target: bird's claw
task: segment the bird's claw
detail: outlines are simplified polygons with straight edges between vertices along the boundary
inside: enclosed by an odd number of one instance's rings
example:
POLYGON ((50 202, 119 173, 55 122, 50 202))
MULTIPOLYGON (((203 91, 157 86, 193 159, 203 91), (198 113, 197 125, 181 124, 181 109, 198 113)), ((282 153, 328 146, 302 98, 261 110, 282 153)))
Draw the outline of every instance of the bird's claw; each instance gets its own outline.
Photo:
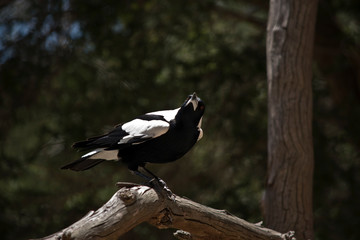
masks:
POLYGON ((175 201, 175 196, 167 185, 162 179, 158 178, 153 178, 153 179, 149 181, 150 186, 154 188, 154 190, 160 193, 164 196, 164 195, 168 198, 174 201, 175 201))

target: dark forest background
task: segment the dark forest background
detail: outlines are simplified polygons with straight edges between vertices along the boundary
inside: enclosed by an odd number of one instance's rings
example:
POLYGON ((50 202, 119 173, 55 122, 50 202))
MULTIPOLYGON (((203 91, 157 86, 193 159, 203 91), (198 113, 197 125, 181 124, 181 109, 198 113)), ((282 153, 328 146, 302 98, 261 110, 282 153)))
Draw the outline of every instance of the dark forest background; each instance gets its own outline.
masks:
MULTIPOLYGON (((196 91, 207 107, 203 123, 204 137, 183 159, 164 165, 152 165, 148 167, 165 180, 174 193, 215 208, 226 209, 239 217, 252 222, 261 222, 261 199, 265 181, 267 150, 267 95, 265 43, 268 8, 268 1, 172 1, 166 0, 102 1, 56 0, 40 1, 0 1, 0 230, 2 239, 24 239, 44 236, 62 229, 103 204, 116 192, 116 181, 143 181, 129 173, 127 169, 115 163, 103 164, 89 171, 78 173, 58 169, 81 155, 69 147, 73 142, 105 132, 113 126, 146 112, 177 108, 189 93, 196 91)), ((313 129, 315 156, 314 199, 315 239, 359 239, 360 193, 360 6, 359 0, 320 0, 317 21, 313 71, 314 111, 313 129)), ((123 239, 172 239, 172 231, 162 230, 143 224, 130 232, 123 239)))

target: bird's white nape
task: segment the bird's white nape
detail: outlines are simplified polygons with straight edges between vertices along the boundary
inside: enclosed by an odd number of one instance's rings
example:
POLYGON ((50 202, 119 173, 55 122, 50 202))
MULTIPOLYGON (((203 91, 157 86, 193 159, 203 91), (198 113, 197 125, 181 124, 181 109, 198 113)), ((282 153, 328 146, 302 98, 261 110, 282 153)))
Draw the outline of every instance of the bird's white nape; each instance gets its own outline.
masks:
POLYGON ((199 129, 198 127, 199 135, 197 139, 198 142, 203 136, 203 131, 200 127, 199 129))
POLYGON ((201 129, 202 121, 202 117, 201 117, 197 126, 199 133, 199 135, 197 141, 199 141, 203 136, 203 130, 201 129))
POLYGON ((201 117, 197 126, 199 128, 201 128, 202 123, 202 119, 204 118, 201 117))

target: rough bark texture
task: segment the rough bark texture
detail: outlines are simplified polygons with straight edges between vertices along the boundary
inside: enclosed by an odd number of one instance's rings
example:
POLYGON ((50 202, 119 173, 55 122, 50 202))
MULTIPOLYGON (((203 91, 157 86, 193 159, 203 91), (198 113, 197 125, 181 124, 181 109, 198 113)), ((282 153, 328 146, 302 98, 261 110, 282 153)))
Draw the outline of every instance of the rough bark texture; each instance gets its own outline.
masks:
POLYGON ((275 240, 290 239, 292 233, 282 234, 247 222, 234 216, 223 210, 217 210, 201 205, 190 200, 173 195, 170 199, 166 194, 162 194, 152 188, 145 186, 131 186, 130 188, 124 187, 114 194, 113 196, 106 204, 96 211, 91 211, 84 217, 72 225, 52 235, 41 239, 117 239, 126 232, 143 222, 148 222, 158 228, 174 228, 183 230, 177 232, 173 235, 179 239, 234 239, 261 240, 270 239, 275 240))
POLYGON ((271 0, 267 31, 267 62, 268 86, 268 173, 264 198, 264 213, 265 225, 270 228, 282 232, 295 230, 295 235, 298 240, 307 239, 313 239, 312 187, 313 181, 313 160, 312 123, 312 89, 311 85, 312 75, 312 61, 315 24, 316 20, 317 0, 294 1, 286 0, 271 0))

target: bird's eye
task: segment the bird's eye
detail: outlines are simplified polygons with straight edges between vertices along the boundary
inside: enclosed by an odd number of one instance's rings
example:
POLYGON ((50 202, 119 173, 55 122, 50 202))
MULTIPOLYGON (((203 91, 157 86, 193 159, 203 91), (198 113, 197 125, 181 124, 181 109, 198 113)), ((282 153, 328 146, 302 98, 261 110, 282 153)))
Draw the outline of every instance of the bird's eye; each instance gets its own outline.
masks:
POLYGON ((204 110, 205 106, 204 105, 200 105, 202 106, 199 106, 200 110, 204 110))

